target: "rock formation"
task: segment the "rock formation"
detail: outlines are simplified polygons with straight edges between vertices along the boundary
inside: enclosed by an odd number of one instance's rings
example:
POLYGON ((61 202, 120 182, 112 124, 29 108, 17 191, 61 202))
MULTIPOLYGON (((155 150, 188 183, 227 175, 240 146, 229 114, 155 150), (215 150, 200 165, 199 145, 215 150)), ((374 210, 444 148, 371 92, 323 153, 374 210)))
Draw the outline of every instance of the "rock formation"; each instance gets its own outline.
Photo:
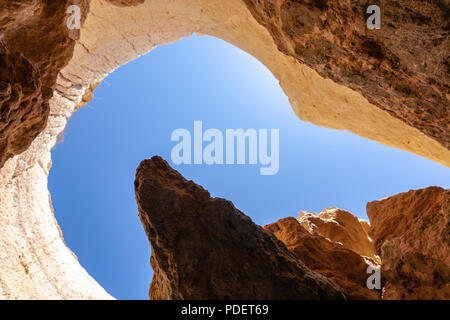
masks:
POLYGON ((270 233, 255 224, 229 201, 217 198, 212 198, 208 192, 193 182, 185 179, 158 156, 142 162, 136 171, 135 190, 141 220, 152 247, 151 263, 154 273, 150 291, 150 299, 340 299, 344 296, 335 284, 324 277, 310 270, 278 240, 270 233))
POLYGON ((410 191, 381 200, 372 202, 367 205, 367 213, 371 222, 370 236, 374 239, 376 248, 382 260, 382 272, 387 282, 383 290, 383 299, 450 299, 450 191, 437 187, 430 187, 426 189, 410 191))
POLYGON ((109 2, 117 6, 121 7, 136 6, 141 4, 144 3, 145 0, 106 0, 109 2))
POLYGON ((294 218, 287 218, 279 220, 275 223, 265 226, 266 230, 271 231, 280 240, 286 245, 288 249, 295 253, 300 260, 309 268, 335 281, 349 299, 362 300, 376 300, 380 299, 380 293, 376 291, 368 289, 366 283, 368 277, 367 270, 369 266, 368 262, 361 256, 357 253, 344 247, 340 244, 331 241, 320 235, 310 233, 294 218))
POLYGON ((255 18, 268 29, 280 50, 317 71, 320 75, 358 91, 373 104, 388 112, 393 116, 418 129, 448 148, 450 147, 450 133, 449 129, 450 117, 449 106, 450 62, 448 53, 450 45, 449 30, 450 7, 448 1, 396 0, 383 1, 379 0, 362 1, 344 0, 244 0, 255 18), (378 30, 369 30, 366 26, 366 10, 369 5, 380 5, 382 12, 382 28, 378 30))
POLYGON ((318 214, 301 211, 297 219, 302 226, 311 233, 319 235, 335 243, 337 243, 348 249, 353 251, 360 255, 368 258, 372 260, 377 261, 376 251, 373 243, 368 234, 368 228, 369 224, 365 221, 359 219, 355 216, 347 211, 336 208, 327 208, 318 214))
MULTIPOLYGON (((366 25, 366 11, 368 4, 379 4, 380 0, 368 2, 325 0, 316 1, 268 0, 234 0, 230 7, 239 6, 243 16, 250 14, 271 35, 271 40, 280 52, 313 69, 322 77, 343 85, 361 94, 372 104, 412 127, 416 128, 448 149, 450 145, 449 122, 450 122, 448 94, 449 82, 449 63, 447 51, 450 44, 446 26, 450 10, 447 2, 435 0, 430 2, 415 0, 388 1, 382 6, 383 20, 382 30, 367 30, 366 25)), ((74 39, 79 39, 79 30, 69 30, 66 26, 66 8, 71 5, 78 5, 82 11, 82 23, 87 16, 90 0, 39 1, 2 0, 0 4, 0 32, 3 47, 0 52, 4 64, 11 64, 10 70, 23 70, 30 83, 41 84, 25 88, 9 73, 3 74, 0 98, 2 102, 0 136, 0 169, 7 159, 26 150, 35 137, 44 129, 49 111, 48 101, 54 93, 57 75, 70 60, 75 46, 74 39), (23 59, 34 65, 38 72, 22 69, 23 59), (9 50, 13 54, 23 54, 22 60, 7 58, 9 50), (17 104, 21 111, 17 113, 17 104)), ((376 133, 376 121, 366 122, 374 128, 370 131, 355 127, 343 120, 333 119, 341 116, 330 109, 328 117, 317 118, 315 105, 311 111, 304 110, 299 114, 304 119, 318 124, 340 129, 348 129, 356 133, 381 142, 415 152, 449 165, 449 154, 435 145, 429 150, 410 136, 407 141, 396 141, 400 137, 383 137, 381 132, 376 133)), ((143 6, 146 0, 94 0, 95 8, 101 7, 112 14, 106 3, 122 8, 143 6)), ((199 9, 226 10, 226 6, 216 4, 217 8, 206 3, 200 3, 199 9)), ((191 11, 197 9, 192 5, 178 5, 182 10, 191 11)), ((81 46, 90 54, 92 50, 81 42, 81 46)), ((85 90, 94 83, 82 84, 85 90)), ((208 33, 207 30, 184 29, 208 33)), ((372 112, 372 118, 383 116, 372 112)), ((178 1, 172 1, 176 7, 178 1)))
POLYGON ((409 151, 450 167, 448 103, 448 1, 384 1, 382 30, 368 30, 364 26, 367 16, 363 13, 366 3, 357 1, 219 0, 151 0, 73 0, 49 1, 27 0, 0 0, 0 298, 110 298, 108 294, 88 275, 65 244, 55 221, 47 188, 47 178, 51 162, 50 152, 73 112, 88 101, 94 89, 110 72, 158 46, 174 42, 195 32, 220 38, 251 54, 268 68, 279 81, 297 116, 303 120, 333 129, 346 130, 389 146, 409 151), (69 5, 78 5, 81 10, 82 30, 68 30, 66 26, 66 10, 69 5))

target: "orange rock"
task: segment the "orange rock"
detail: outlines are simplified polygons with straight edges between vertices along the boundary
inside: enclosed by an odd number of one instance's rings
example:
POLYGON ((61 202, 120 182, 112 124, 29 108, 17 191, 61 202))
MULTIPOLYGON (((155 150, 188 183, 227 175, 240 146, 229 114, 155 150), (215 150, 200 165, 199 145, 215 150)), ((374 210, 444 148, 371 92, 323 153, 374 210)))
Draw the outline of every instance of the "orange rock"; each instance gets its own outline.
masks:
POLYGON ((450 299, 450 191, 437 187, 430 187, 425 189, 408 191, 382 200, 372 202, 367 205, 367 213, 371 222, 370 234, 374 240, 376 248, 382 259, 382 273, 387 282, 383 290, 383 299, 450 299))
POLYGON ((434 139, 447 148, 450 148, 450 132, 447 127, 450 122, 448 91, 450 80, 448 70, 448 50, 450 41, 447 35, 449 6, 448 1, 401 0, 391 1, 374 0, 370 1, 314 0, 243 0, 257 21, 267 29, 280 51, 292 57, 314 69, 322 76, 359 92, 371 103, 434 139), (382 25, 379 31, 368 30, 366 10, 369 5, 379 5, 382 9, 382 25))
POLYGON ((336 243, 340 244, 344 247, 357 253, 362 256, 364 256, 379 262, 374 245, 368 234, 369 225, 367 221, 361 220, 349 212, 347 211, 336 208, 327 208, 318 214, 301 211, 297 219, 303 227, 304 227, 310 232, 314 234, 320 235, 336 243))

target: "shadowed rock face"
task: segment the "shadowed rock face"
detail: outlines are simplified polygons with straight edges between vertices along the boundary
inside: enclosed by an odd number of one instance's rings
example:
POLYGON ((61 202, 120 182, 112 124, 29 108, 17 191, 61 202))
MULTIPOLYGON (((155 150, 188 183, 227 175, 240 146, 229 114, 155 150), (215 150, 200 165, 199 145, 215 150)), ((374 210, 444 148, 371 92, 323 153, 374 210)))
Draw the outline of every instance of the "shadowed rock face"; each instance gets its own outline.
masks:
POLYGON ((318 214, 301 211, 297 219, 302 226, 311 233, 324 237, 335 243, 340 243, 343 247, 353 251, 362 256, 368 257, 370 260, 378 261, 378 257, 376 257, 376 251, 373 243, 368 234, 369 225, 366 221, 360 220, 350 212, 336 208, 327 208, 318 214))
POLYGON ((243 0, 257 21, 267 28, 280 50, 313 68, 321 75, 361 93, 368 101, 438 141, 446 148, 450 148, 450 104, 448 98, 450 83, 450 63, 448 51, 450 46, 449 27, 449 19, 450 9, 447 1, 437 0, 430 1, 414 0, 372 0, 368 1, 340 0, 243 0), (366 26, 367 15, 366 10, 369 5, 380 5, 382 12, 382 26, 380 30, 368 30, 366 26))
POLYGON ((305 229, 295 218, 287 218, 279 220, 275 223, 265 226, 266 230, 270 231, 280 240, 309 268, 333 280, 341 287, 345 294, 350 299, 365 300, 376 300, 380 299, 380 292, 367 289, 366 282, 368 275, 366 271, 369 265, 360 255, 348 249, 317 234, 312 234, 305 229))
POLYGON ((48 101, 52 97, 58 73, 68 62, 72 56, 75 42, 79 35, 79 30, 68 30, 66 22, 66 8, 74 3, 81 8, 81 22, 83 22, 88 10, 89 0, 58 1, 18 0, 0 0, 0 156, 0 169, 7 159, 26 150, 33 140, 45 127, 49 111, 48 101))
POLYGON ((17 52, 12 52, 0 44, 0 156, 0 168, 8 158, 25 150, 37 134, 42 130, 45 125, 49 109, 48 103, 46 102, 41 90, 41 81, 39 81, 39 71, 32 63, 21 54, 17 52))
POLYGON ((192 182, 185 179, 158 156, 141 163, 137 170, 135 184, 135 191, 141 220, 152 247, 151 263, 154 274, 150 289, 150 299, 341 299, 345 297, 335 284, 323 276, 310 270, 280 241, 269 232, 254 224, 251 219, 235 208, 231 202, 220 198, 211 198, 209 192, 192 182))
POLYGON ((383 276, 386 278, 387 282, 383 290, 383 299, 450 299, 450 191, 437 187, 429 187, 429 188, 402 193, 379 201, 370 202, 367 206, 367 213, 371 222, 371 228, 370 233, 375 242, 376 248, 381 256, 383 276))

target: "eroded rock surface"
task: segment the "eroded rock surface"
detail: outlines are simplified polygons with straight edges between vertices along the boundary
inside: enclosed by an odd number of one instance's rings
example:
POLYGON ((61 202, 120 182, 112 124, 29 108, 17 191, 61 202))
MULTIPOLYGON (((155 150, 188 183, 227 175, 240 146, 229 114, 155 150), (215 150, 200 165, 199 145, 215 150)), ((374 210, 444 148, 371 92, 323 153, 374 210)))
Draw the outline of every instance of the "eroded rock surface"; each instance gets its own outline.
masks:
MULTIPOLYGON (((318 125, 341 130, 346 130, 389 146, 409 151, 450 167, 450 151, 441 144, 398 118, 367 102, 358 92, 367 89, 382 100, 385 93, 393 92, 390 86, 398 74, 394 72, 386 87, 385 78, 380 78, 380 87, 365 85, 360 88, 335 79, 341 85, 322 77, 308 65, 326 75, 310 62, 316 54, 301 54, 310 58, 303 63, 298 57, 284 54, 277 38, 272 35, 276 28, 265 28, 253 9, 251 14, 243 0, 225 0, 221 1, 201 0, 191 1, 179 0, 123 1, 92 0, 86 20, 87 1, 0 0, 1 77, 0 82, 0 231, 0 298, 15 299, 45 298, 60 299, 99 298, 104 299, 110 297, 84 270, 64 243, 54 218, 47 186, 47 178, 51 162, 50 152, 73 112, 90 99, 93 90, 110 72, 158 46, 174 42, 193 33, 206 34, 222 39, 244 50, 256 58, 272 72, 289 98, 295 114, 302 119, 318 125), (65 23, 65 8, 74 3, 82 8, 82 31, 67 30, 65 23), (51 94, 50 111, 45 103, 51 94), (53 81, 58 73, 57 86, 53 81), (5 160, 19 153, 4 164, 5 160), (44 130, 33 140, 44 126, 44 130)), ((437 45, 434 49, 428 45, 430 37, 434 37, 439 14, 433 14, 431 25, 422 26, 417 30, 429 29, 429 34, 419 36, 426 41, 421 52, 413 51, 422 44, 415 37, 415 24, 406 23, 396 36, 408 51, 413 46, 410 66, 414 72, 408 74, 414 83, 416 68, 422 68, 421 62, 426 62, 429 67, 422 69, 424 77, 435 71, 439 75, 436 80, 446 84, 448 75, 441 73, 440 53, 447 40, 437 36, 433 40, 437 45)), ((426 99, 428 109, 423 118, 422 107, 416 107, 418 127, 440 128, 438 118, 446 121, 446 103, 429 105, 426 99)), ((397 21, 416 15, 417 1, 400 1, 399 11, 406 11, 397 21)), ((441 84, 433 85, 429 88, 421 88, 419 93, 428 95, 429 90, 441 90, 441 84)), ((344 22, 335 30, 346 32, 355 26, 344 22)), ((291 23, 295 10, 287 8, 283 13, 291 23)), ((385 70, 384 63, 376 64, 374 69, 366 72, 375 73, 385 70)), ((435 7, 436 0, 418 3, 418 7, 435 7)), ((393 108, 402 117, 403 109, 395 104, 393 108)), ((267 10, 266 14, 277 20, 277 14, 267 10)), ((299 4, 314 3, 310 1, 295 1, 294 7, 299 4)), ((343 59, 353 55, 350 47, 343 59)), ((343 6, 357 2, 342 1, 343 6)), ((275 6, 283 2, 270 0, 275 6)), ((448 8, 442 0, 441 8, 448 8)), ((349 45, 344 36, 341 41, 349 45)), ((253 2, 258 5, 268 1, 253 2)), ((339 76, 340 70, 332 71, 339 76)), ((358 41, 355 52, 360 49, 358 41)))
POLYGON ((78 5, 81 10, 80 22, 84 21, 88 10, 89 0, 40 1, 36 0, 0 0, 0 169, 9 158, 26 150, 39 133, 44 129, 47 122, 49 111, 49 101, 53 94, 58 73, 69 61, 72 56, 76 39, 79 35, 80 30, 68 30, 66 22, 67 16, 66 11, 68 6, 73 4, 78 5))
POLYGON ((145 0, 106 0, 109 2, 117 6, 124 7, 132 6, 136 6, 145 2, 145 0))
POLYGON ((366 286, 368 262, 357 253, 327 239, 322 236, 308 232, 295 218, 286 218, 264 227, 266 230, 270 231, 280 240, 286 245, 288 249, 295 253, 300 260, 305 263, 307 267, 331 279, 337 283, 349 299, 366 300, 376 300, 380 299, 380 294, 378 291, 370 290, 366 286))
MULTIPOLYGON (((446 148, 442 150, 437 146, 424 146, 421 137, 393 138, 381 137, 377 125, 373 122, 374 132, 354 127, 329 110, 329 118, 315 116, 315 108, 301 113, 305 120, 341 130, 343 126, 360 135, 419 154, 448 165, 450 161, 446 152, 450 146, 449 83, 449 61, 448 50, 450 43, 448 33, 449 1, 394 0, 384 1, 382 7, 383 21, 381 30, 367 30, 366 25, 366 9, 369 4, 380 4, 380 0, 371 1, 305 0, 235 0, 246 10, 269 32, 279 50, 314 69, 322 76, 362 94, 371 103, 410 126, 416 128, 446 148)), ((54 92, 56 77, 72 56, 75 39, 79 38, 79 30, 69 30, 66 26, 66 9, 71 5, 78 5, 81 9, 81 23, 86 19, 90 0, 41 1, 35 0, 0 0, 0 36, 3 46, 13 54, 21 54, 40 71, 30 81, 41 83, 40 90, 41 99, 33 99, 37 92, 29 92, 18 87, 11 89, 12 98, 7 87, 0 92, 2 100, 0 142, 0 167, 13 155, 23 152, 43 129, 47 120, 49 111, 48 102, 54 92), (22 110, 19 114, 16 110, 17 103, 22 110)), ((112 12, 105 4, 109 3, 119 7, 129 7, 124 10, 144 4, 145 0, 94 0, 108 14, 112 12)), ((203 5, 202 14, 210 9, 206 1, 203 5)), ((193 7, 189 5, 185 14, 190 16, 193 7)), ((20 62, 11 68, 20 69, 20 62)), ((119 24, 105 19, 110 24, 119 24)), ((203 31, 193 29, 189 32, 203 31)), ((91 51, 83 45, 84 50, 91 51)))
POLYGON ((344 295, 336 285, 325 277, 308 269, 286 246, 269 232, 256 225, 229 201, 211 197, 208 191, 191 181, 187 181, 165 161, 158 156, 151 159, 143 161, 137 169, 135 185, 136 196, 141 220, 152 247, 151 263, 154 273, 150 291, 150 299, 342 299, 344 295))
POLYGON ((450 38, 449 33, 449 2, 438 0, 429 1, 415 0, 373 0, 369 1, 337 0, 244 0, 253 15, 271 34, 280 50, 316 70, 320 75, 358 91, 373 104, 431 137, 446 147, 450 148, 450 105, 448 97, 450 84, 449 59, 450 38), (380 5, 382 12, 382 26, 380 30, 369 30, 366 26, 366 10, 369 5, 380 5))
POLYGON ((368 229, 369 225, 367 221, 361 220, 349 212, 347 211, 336 208, 327 208, 318 214, 301 211, 297 219, 304 228, 313 234, 319 235, 335 243, 340 243, 343 247, 353 251, 360 255, 376 261, 378 261, 378 259, 374 245, 368 234, 368 229))
POLYGON ((37 134, 42 130, 45 125, 49 109, 48 103, 46 102, 41 90, 41 83, 38 69, 27 59, 20 53, 16 52, 12 52, 0 44, 0 156, 0 168, 7 159, 25 150, 37 134))
POLYGON ((370 232, 382 261, 382 272, 387 281, 383 291, 383 299, 450 299, 450 191, 437 187, 430 187, 425 189, 408 191, 382 200, 372 202, 367 205, 367 213, 371 222, 371 228, 370 232))

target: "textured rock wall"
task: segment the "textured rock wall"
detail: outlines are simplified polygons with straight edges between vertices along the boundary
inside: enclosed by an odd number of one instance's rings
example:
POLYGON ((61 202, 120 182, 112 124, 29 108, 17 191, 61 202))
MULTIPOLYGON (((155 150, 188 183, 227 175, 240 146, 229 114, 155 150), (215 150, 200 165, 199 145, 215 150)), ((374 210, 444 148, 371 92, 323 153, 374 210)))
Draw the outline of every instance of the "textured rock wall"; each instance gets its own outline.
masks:
POLYGON ((347 211, 336 208, 327 208, 318 214, 301 211, 301 212, 297 219, 304 228, 313 234, 319 235, 335 243, 340 243, 343 247, 353 251, 360 255, 375 261, 378 261, 374 244, 368 234, 368 227, 370 227, 366 221, 358 219, 356 216, 347 211))
POLYGON ((450 191, 437 187, 431 187, 426 189, 416 190, 403 193, 381 200, 372 202, 367 205, 367 213, 371 222, 371 228, 370 233, 374 240, 382 261, 382 272, 387 281, 383 291, 383 299, 450 299, 450 191))
POLYGON ((330 240, 320 235, 309 232, 294 218, 286 218, 264 227, 266 230, 270 231, 280 240, 309 268, 333 280, 343 291, 349 299, 362 300, 379 300, 381 295, 380 292, 367 289, 366 282, 368 276, 367 269, 372 263, 369 264, 362 256, 355 252, 346 248, 339 243, 330 240))
POLYGON ((314 69, 322 76, 344 85, 362 94, 370 102, 393 116, 418 129, 447 148, 450 148, 450 105, 448 96, 450 86, 449 25, 450 9, 448 1, 396 0, 379 1, 327 0, 314 1, 308 0, 244 0, 255 18, 268 29, 280 50, 314 69), (368 30, 366 26, 366 10, 369 5, 379 5, 382 10, 382 28, 378 30, 368 30))
POLYGON ((106 0, 109 2, 117 6, 121 7, 136 6, 141 4, 145 2, 145 0, 106 0))
POLYGON ((1 0, 0 5, 0 34, 2 35, 0 49, 0 169, 9 158, 26 150, 39 133, 43 131, 47 122, 49 111, 49 101, 55 89, 56 79, 59 72, 70 60, 75 44, 75 40, 79 35, 79 30, 69 30, 66 25, 66 8, 72 4, 77 4, 81 10, 81 23, 85 19, 88 8, 88 0, 65 1, 11 0, 1 0))
POLYGON ((135 189, 140 218, 150 242, 152 250, 151 263, 154 273, 150 291, 150 299, 185 299, 189 300, 208 299, 341 299, 345 297, 335 284, 319 274, 312 272, 270 233, 253 223, 251 219, 235 208, 231 202, 220 198, 212 198, 205 189, 191 181, 187 181, 165 161, 157 156, 142 162, 136 172, 135 189))
MULTIPOLYGON (((314 69, 323 78, 332 80, 362 94, 369 102, 405 123, 406 127, 394 135, 384 134, 382 129, 402 126, 394 121, 380 121, 388 115, 371 111, 366 115, 329 104, 356 103, 361 110, 369 107, 359 99, 353 102, 350 96, 338 100, 332 99, 324 106, 317 105, 321 99, 302 97, 289 91, 300 90, 296 80, 282 86, 290 97, 294 109, 302 119, 331 128, 345 129, 388 145, 411 151, 449 166, 449 111, 448 90, 449 86, 448 55, 449 41, 447 23, 449 7, 446 1, 383 1, 383 29, 368 31, 365 25, 367 1, 339 1, 333 0, 305 1, 277 0, 273 1, 235 0, 228 6, 218 1, 212 4, 201 1, 181 4, 180 0, 172 0, 165 3, 146 4, 144 0, 107 0, 93 3, 110 3, 122 9, 125 15, 129 12, 127 7, 154 8, 161 5, 156 11, 175 5, 192 13, 192 8, 201 7, 206 19, 215 19, 216 11, 223 9, 222 15, 228 18, 234 16, 228 7, 241 7, 241 16, 252 15, 266 30, 277 50, 314 69), (429 141, 413 130, 406 130, 410 125, 442 145, 443 149, 429 141), (297 103, 310 105, 299 110, 297 103), (354 117, 351 124, 348 116, 354 117), (363 122, 363 127, 355 122, 363 122), (370 123, 365 117, 372 118, 370 123)), ((24 151, 35 137, 44 129, 49 110, 48 102, 54 92, 57 73, 70 61, 79 31, 66 29, 66 8, 74 3, 82 8, 82 23, 89 9, 89 0, 59 1, 4 1, 0 2, 0 29, 3 47, 0 52, 4 64, 13 62, 8 56, 8 50, 22 54, 39 72, 25 71, 39 87, 19 83, 6 72, 1 80, 0 98, 3 102, 0 117, 0 167, 11 157, 24 151)), ((222 22, 212 20, 184 30, 217 35, 247 50, 249 46, 246 42, 260 42, 247 37, 256 30, 252 29, 243 42, 216 29, 222 22)), ((120 30, 121 21, 106 19, 102 26, 120 30)), ((134 38, 143 31, 137 19, 133 21, 136 30, 129 37, 134 38)), ((284 76, 267 62, 261 59, 282 81, 284 76)), ((15 59, 12 69, 19 68, 24 63, 15 59)), ((167 20, 168 32, 174 15, 167 20)), ((109 10, 104 5, 100 17, 109 10)), ((257 57, 258 50, 248 50, 257 57)), ((194 16, 185 19, 195 20, 194 16)))
MULTIPOLYGON (((295 112, 301 119, 323 126, 340 130, 347 130, 386 145, 410 151, 450 167, 450 151, 432 135, 418 129, 367 100, 370 96, 355 88, 345 82, 326 80, 327 75, 308 61, 303 62, 282 48, 273 33, 277 28, 268 26, 251 7, 247 7, 242 0, 173 0, 121 1, 91 0, 87 16, 87 2, 74 0, 69 4, 79 4, 85 19, 81 31, 67 31, 64 26, 64 11, 67 1, 0 0, 0 155, 0 297, 15 298, 105 298, 109 297, 83 269, 65 244, 53 216, 47 185, 48 172, 51 165, 51 150, 73 112, 88 101, 95 87, 113 70, 160 45, 171 43, 194 32, 218 37, 244 50, 266 65, 279 81, 295 112)), ((428 117, 432 128, 438 117, 428 117)), ((441 91, 440 84, 431 86, 433 90, 441 91)), ((439 113, 442 103, 432 107, 439 113)), ((410 9, 405 18, 416 11, 410 9)), ((426 118, 421 124, 428 126, 426 118)), ((268 15, 274 15, 270 10, 266 10, 268 15)), ((447 79, 442 74, 440 82, 447 79)), ((418 41, 411 39, 411 46, 418 41)), ((437 70, 441 66, 436 59, 437 70)), ((312 13, 319 9, 311 7, 312 13)), ((280 1, 270 1, 278 5, 280 1)))

